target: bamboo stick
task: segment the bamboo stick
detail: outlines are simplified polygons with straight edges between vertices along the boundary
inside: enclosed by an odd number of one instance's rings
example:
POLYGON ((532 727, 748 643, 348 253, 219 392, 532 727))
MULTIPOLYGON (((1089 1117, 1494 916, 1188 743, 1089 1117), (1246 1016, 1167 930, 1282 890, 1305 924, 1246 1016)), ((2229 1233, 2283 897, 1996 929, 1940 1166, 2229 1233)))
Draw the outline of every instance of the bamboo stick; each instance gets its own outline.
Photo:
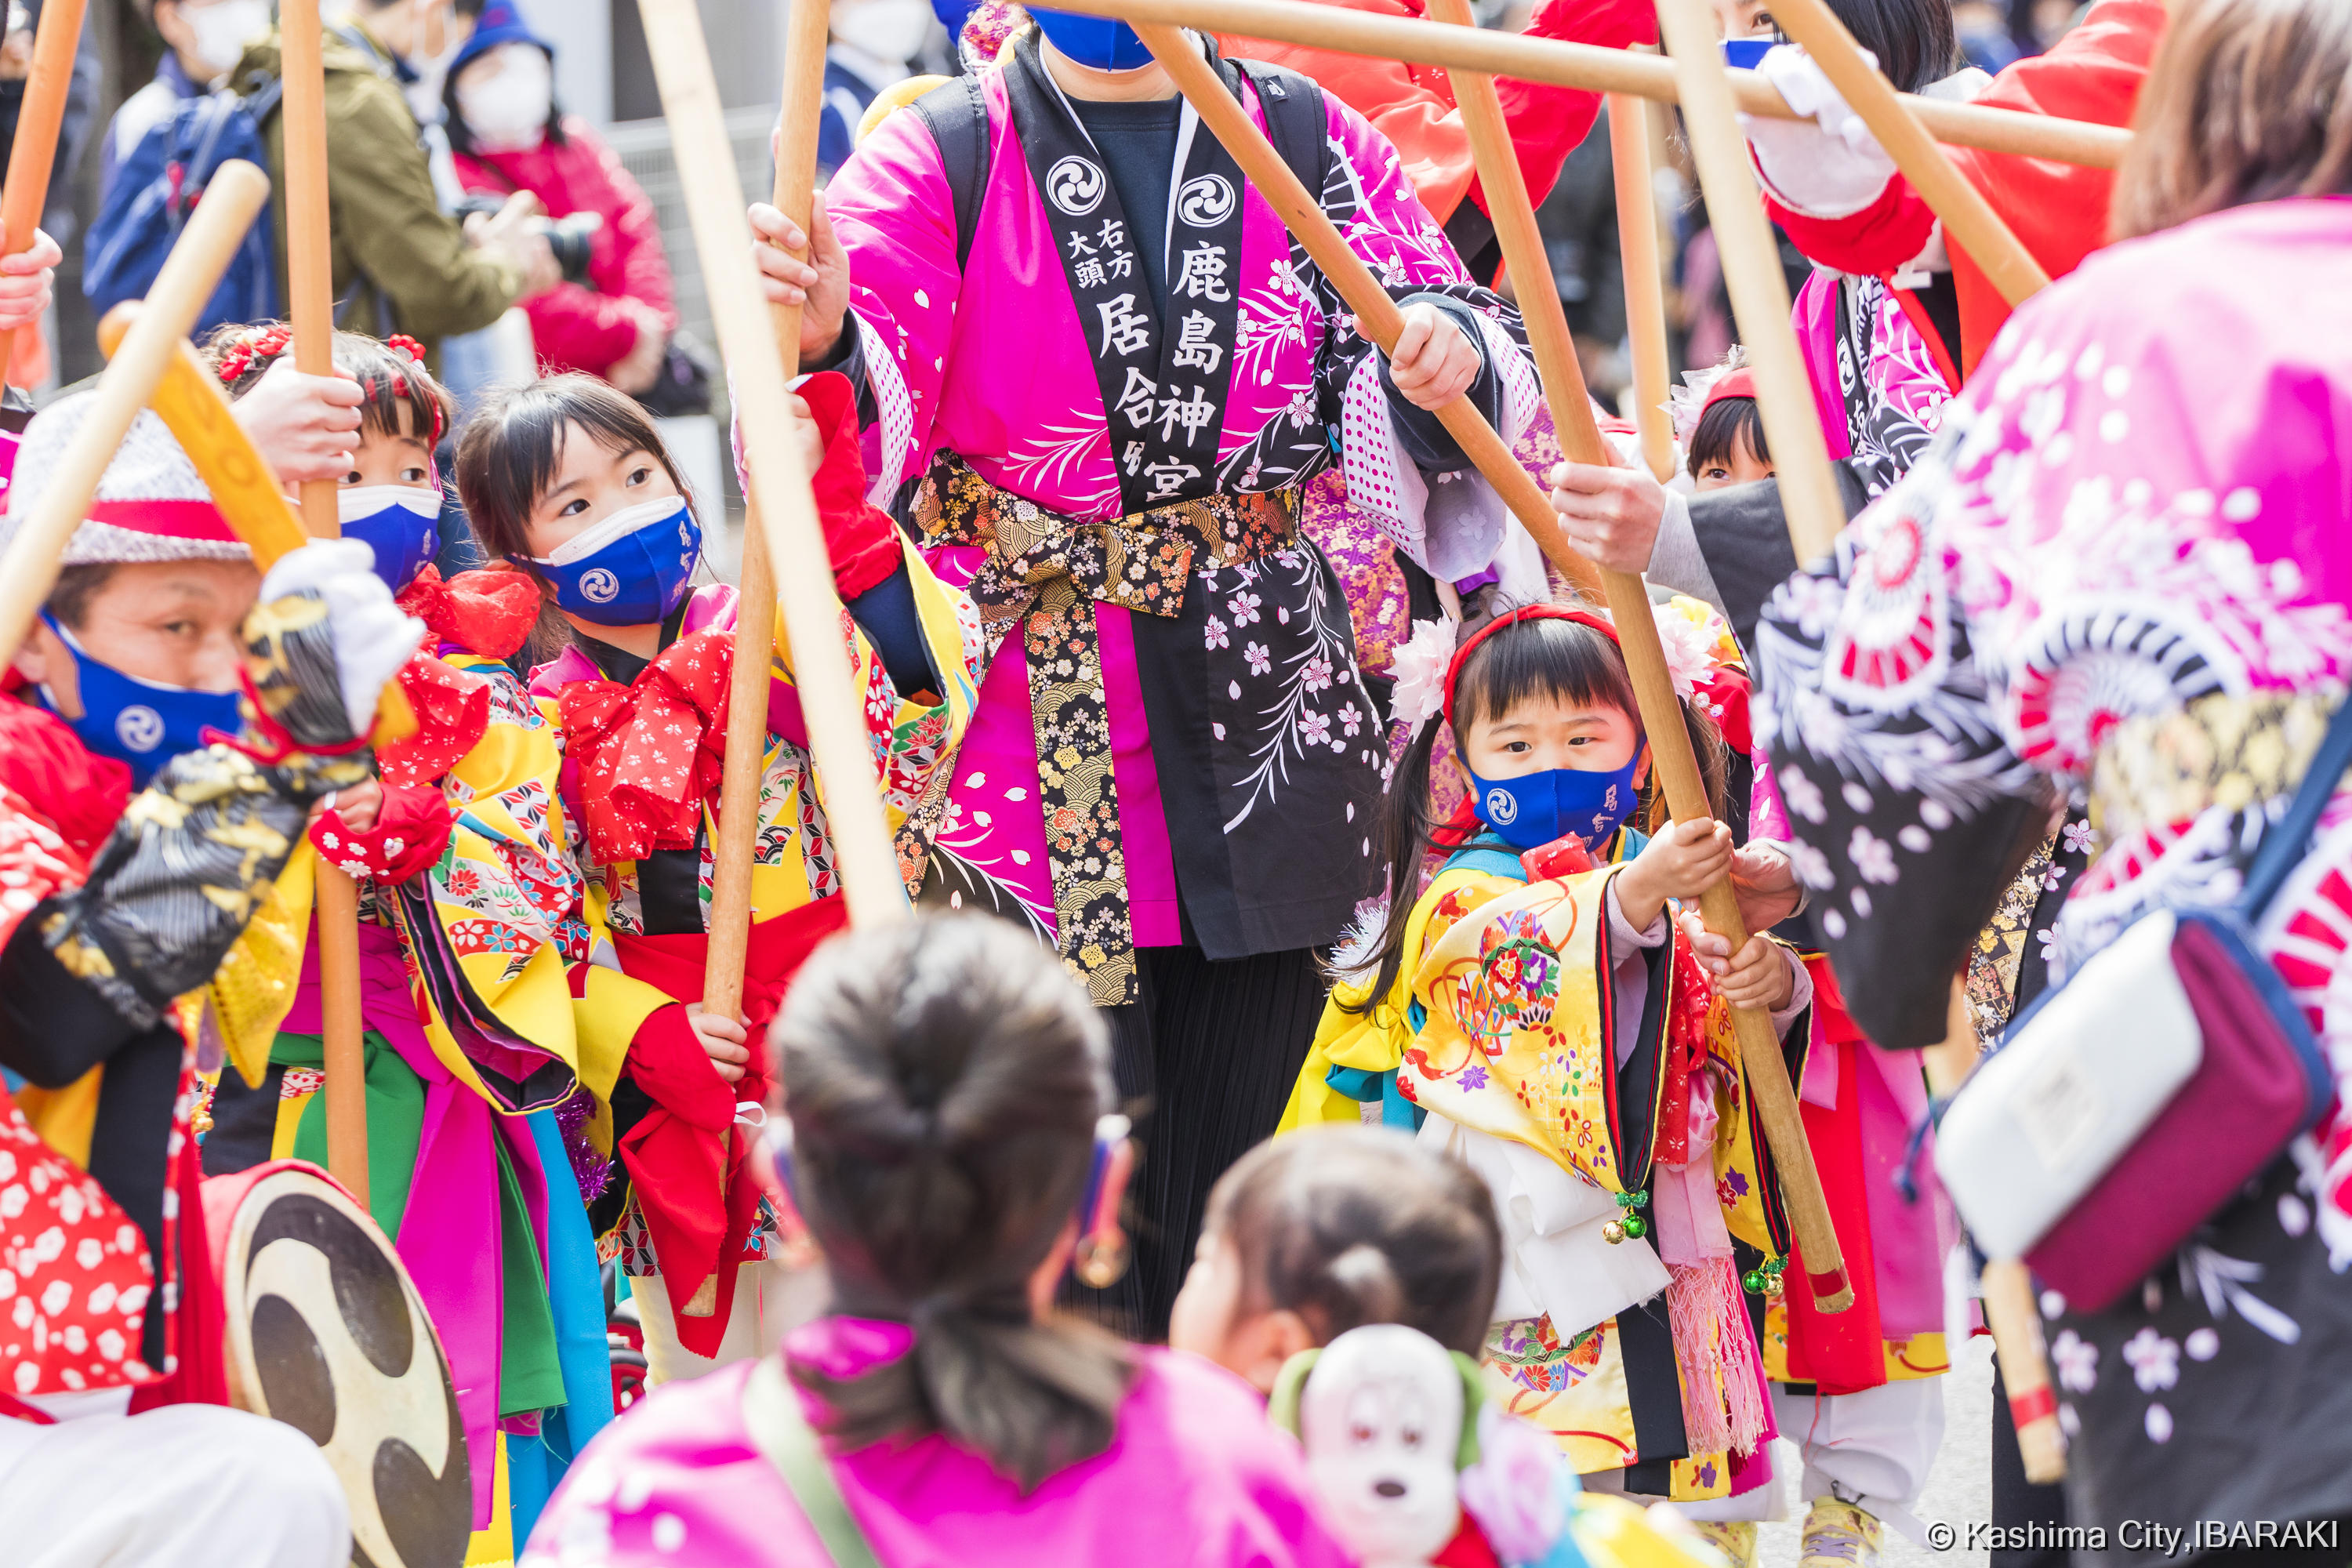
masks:
MULTIPOLYGON (((151 396, 149 403, 189 457, 231 530, 251 549, 257 567, 265 574, 282 556, 310 542, 310 538, 247 434, 236 420, 225 390, 190 342, 184 339, 151 396)), ((370 742, 379 750, 415 733, 416 720, 396 679, 384 686, 370 742)), ((98 342, 102 353, 110 358, 144 307, 139 300, 119 303, 99 324, 98 342)))
POLYGON ((1649 109, 1646 100, 1612 93, 1607 100, 1637 429, 1644 462, 1659 483, 1670 481, 1676 467, 1673 424, 1664 405, 1669 393, 1668 345, 1663 298, 1663 270, 1649 149, 1649 109))
POLYGON ((1801 566, 1828 554, 1846 520, 1808 377, 1790 323, 1790 303, 1776 246, 1763 212, 1715 37, 1713 15, 1703 0, 1658 0, 1661 24, 1679 84, 1684 116, 1740 335, 1747 349, 1796 559, 1801 566))
POLYGON ((1852 36, 1823 0, 1775 0, 1772 16, 1782 32, 1802 46, 1943 224, 1948 237, 1966 250, 2012 308, 2048 284, 2050 277, 1990 205, 1982 192, 1962 175, 1927 129, 1856 45, 1852 36))
MULTIPOLYGON (((31 247, 44 209, 84 17, 87 0, 47 0, 37 25, 30 73, 25 88, 7 166, 5 192, 0 192, 0 254, 16 255, 31 247)), ((0 331, 0 381, 4 381, 13 360, 16 331, 0 331)))
POLYGON ((770 559, 779 564, 778 590, 794 676, 852 921, 866 925, 899 917, 908 907, 882 806, 860 700, 855 688, 823 530, 792 428, 789 387, 751 256, 751 236, 698 13, 692 0, 639 0, 651 60, 673 137, 683 191, 744 438, 753 516, 763 525, 770 559))
MULTIPOLYGON (((1192 27, 1226 35, 1295 43, 1325 49, 1675 102, 1680 90, 1669 62, 1650 54, 1482 30, 1471 35, 1439 23, 1381 15, 1307 0, 1073 0, 1060 8, 1127 21, 1192 27)), ((1940 142, 2095 167, 2116 168, 2132 142, 2129 130, 1991 107, 1903 95, 1903 103, 1940 142)), ((1740 111, 1776 118, 1800 119, 1769 83, 1750 70, 1726 71, 1740 111)))
MULTIPOLYGON (((1212 70, 1198 49, 1174 28, 1146 22, 1135 29, 1199 114, 1345 300, 1361 331, 1387 353, 1402 328, 1402 311, 1342 239, 1327 216, 1212 70)), ((1545 493, 1465 395, 1435 411, 1448 431, 1558 568, 1589 595, 1598 597, 1601 579, 1593 564, 1570 546, 1545 493)))
POLYGON ((2066 1472, 2064 1439, 2057 1419, 2054 1391, 2051 1384, 2039 1312, 2027 1267, 2020 1261, 1987 1261, 1980 1276, 1984 1315, 1993 1338, 2027 1480, 2041 1486, 2063 1480, 2066 1472))
MULTIPOLYGON (((741 1020, 740 1000, 745 980, 760 787, 767 742, 767 703, 777 595, 762 528, 755 518, 748 518, 743 542, 718 835, 714 860, 704 999, 705 1010, 741 1020)), ((805 232, 813 211, 816 151, 823 110, 823 85, 830 13, 819 0, 793 0, 788 17, 781 127, 772 203, 805 232)), ((782 305, 772 310, 779 356, 787 381, 798 372, 801 308, 782 305)))
MULTIPOLYGON (((1492 77, 1455 70, 1449 76, 1469 137, 1487 211, 1512 276, 1563 454, 1577 463, 1611 467, 1614 458, 1597 425, 1529 196, 1492 77)), ((1731 1014, 1750 1089, 1780 1178, 1784 1202, 1818 1308, 1832 1314, 1852 1306, 1853 1297, 1777 1035, 1763 1010, 1736 1007, 1731 1014)), ((1678 822, 1711 820, 1714 816, 1662 647, 1645 584, 1639 574, 1601 567, 1599 577, 1625 660, 1656 774, 1673 816, 1678 822)), ((1700 913, 1708 930, 1729 940, 1736 953, 1748 939, 1733 889, 1726 879, 1703 894, 1700 913)), ((1468 0, 1430 0, 1430 15, 1444 23, 1475 26, 1468 0)))
MULTIPOLYGON (((283 93, 282 104, 289 305, 297 370, 307 375, 334 375, 331 217, 319 0, 285 0, 280 8, 283 93)), ((350 876, 321 858, 316 870, 316 907, 321 986, 325 1107, 330 1171, 362 1208, 369 1207, 367 1101, 358 942, 358 885, 350 876)), ((301 483, 301 511, 306 531, 315 538, 341 536, 334 479, 301 483)))
POLYGON ((205 307, 271 191, 268 175, 250 163, 231 160, 216 171, 207 196, 163 264, 142 314, 97 382, 96 398, 21 528, 0 556, 0 648, 20 647, 57 578, 58 559, 87 511, 109 462, 205 307))

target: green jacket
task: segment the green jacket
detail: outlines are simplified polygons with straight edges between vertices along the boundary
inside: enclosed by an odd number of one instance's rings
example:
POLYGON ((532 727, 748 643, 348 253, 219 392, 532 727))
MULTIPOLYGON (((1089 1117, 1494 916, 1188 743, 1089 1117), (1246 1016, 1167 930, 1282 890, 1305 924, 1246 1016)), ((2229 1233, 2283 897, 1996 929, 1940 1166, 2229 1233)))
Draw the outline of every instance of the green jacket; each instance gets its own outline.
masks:
MULTIPOLYGON (((467 247, 457 220, 440 210, 415 121, 397 84, 380 73, 369 57, 330 31, 323 39, 331 258, 338 325, 373 336, 404 331, 436 352, 439 339, 487 327, 515 301, 523 278, 512 262, 467 247)), ((284 116, 274 112, 261 128, 270 163, 281 292, 287 281, 284 116)), ((280 70, 280 47, 275 32, 247 48, 230 79, 247 91, 257 72, 274 80, 280 70)))

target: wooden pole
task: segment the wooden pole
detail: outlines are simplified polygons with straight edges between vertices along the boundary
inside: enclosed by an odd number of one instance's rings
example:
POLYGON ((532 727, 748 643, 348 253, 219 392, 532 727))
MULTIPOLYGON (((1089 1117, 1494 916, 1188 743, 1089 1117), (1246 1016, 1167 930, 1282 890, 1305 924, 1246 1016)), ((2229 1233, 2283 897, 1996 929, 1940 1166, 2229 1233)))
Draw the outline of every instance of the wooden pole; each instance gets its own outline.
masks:
POLYGON ((2038 1308, 2027 1266, 2016 1260, 1986 1262, 1980 1277, 1984 1315, 1994 1340, 2027 1481, 2042 1486, 2063 1480, 2066 1472, 2063 1436, 2056 1416, 2055 1397, 2050 1380, 2038 1308))
MULTIPOLYGON (((1680 93, 1672 66, 1654 55, 1479 29, 1475 35, 1438 23, 1378 14, 1307 0, 1072 0, 1062 9, 1142 23, 1185 26, 1243 37, 1283 41, 1342 52, 1675 102, 1680 93)), ((2131 143, 2131 131, 1993 107, 1902 95, 1903 103, 1939 142, 2105 169, 2117 167, 2131 143)), ((1750 70, 1726 71, 1739 110, 1774 118, 1801 119, 1769 83, 1750 70)))
POLYGON ((1660 484, 1671 480, 1676 467, 1672 420, 1664 405, 1669 393, 1668 345, 1663 298, 1663 269, 1649 148, 1649 109, 1647 100, 1612 93, 1607 100, 1635 413, 1643 460, 1660 484))
POLYGON ((1888 81, 1863 54, 1849 31, 1822 0, 1775 0, 1772 15, 1780 29, 1806 50, 1942 223, 1948 237, 1968 252, 2012 308, 2048 284, 2050 277, 1990 205, 1983 193, 1963 176, 1888 81))
MULTIPOLYGON (((741 1020, 740 999, 745 979, 760 788, 768 736, 766 722, 772 648, 774 645, 776 590, 763 531, 756 517, 750 517, 743 540, 718 835, 714 860, 704 997, 705 1010, 741 1020)), ((811 220, 830 12, 821 0, 792 0, 788 16, 780 136, 772 203, 805 232, 811 220)), ((798 371, 801 308, 782 305, 773 310, 774 330, 782 372, 788 382, 798 371)))
POLYGON ((898 918, 908 910, 844 635, 844 622, 816 508, 791 428, 790 391, 751 252, 752 235, 695 0, 639 0, 652 64, 671 132, 683 193, 743 437, 749 472, 751 515, 762 524, 770 559, 778 564, 777 587, 799 697, 852 922, 866 925, 898 918))
MULTIPOLYGON (((26 81, 6 171, 5 192, 0 194, 0 254, 16 255, 31 247, 44 208, 84 18, 86 0, 47 0, 37 26, 29 78, 26 81)), ((4 381, 13 359, 16 331, 0 331, 0 379, 4 381)))
POLYGON ((1661 25, 1679 86, 1685 121, 1743 345, 1747 349, 1796 559, 1801 567, 1829 553, 1846 520, 1810 384, 1790 321, 1790 302, 1778 249, 1764 214, 1714 33, 1714 15, 1705 0, 1658 0, 1661 25))
MULTIPOLYGON (((1464 71, 1448 73, 1468 133, 1486 206, 1510 276, 1518 280, 1519 303, 1564 455, 1577 463, 1609 467, 1614 460, 1596 422, 1528 190, 1492 77, 1464 71)), ((1852 1306, 1853 1296, 1776 1032, 1761 1008, 1734 1008, 1731 1014, 1753 1100, 1780 1176, 1783 1200, 1818 1309, 1834 1313, 1852 1306)), ((1678 822, 1711 820, 1714 815, 1665 660, 1644 581, 1640 574, 1602 567, 1598 574, 1633 684, 1654 768, 1673 817, 1678 822)), ((1733 889, 1726 879, 1701 897, 1705 925, 1738 950, 1748 939, 1733 889)), ((1467 0, 1431 0, 1431 16, 1463 27, 1475 26, 1467 0)))
MULTIPOLYGON (((1322 210, 1214 74, 1199 50, 1174 27, 1144 22, 1135 29, 1209 128, 1342 295, 1363 333, 1387 353, 1402 328, 1402 311, 1348 246, 1322 210)), ((1435 411, 1447 430, 1541 547, 1548 559, 1591 597, 1600 595, 1598 570, 1570 545, 1545 493, 1465 395, 1435 411)))
POLYGON ((271 192, 268 174, 250 163, 232 160, 217 169, 207 195, 168 255, 147 298, 147 308, 97 382, 96 399, 0 562, 0 648, 13 650, 21 646, 55 584, 60 554, 87 513, 104 470, 205 307, 271 192))
MULTIPOLYGON (((280 8, 283 94, 282 104, 289 305, 296 367, 302 374, 332 376, 333 297, 323 74, 319 0, 285 0, 280 8)), ((369 1206, 365 1066, 357 928, 359 890, 353 879, 320 858, 316 871, 316 908, 322 995, 323 1068, 330 1171, 363 1210, 369 1206)), ((302 482, 300 509, 306 531, 315 538, 341 536, 334 479, 302 482)))

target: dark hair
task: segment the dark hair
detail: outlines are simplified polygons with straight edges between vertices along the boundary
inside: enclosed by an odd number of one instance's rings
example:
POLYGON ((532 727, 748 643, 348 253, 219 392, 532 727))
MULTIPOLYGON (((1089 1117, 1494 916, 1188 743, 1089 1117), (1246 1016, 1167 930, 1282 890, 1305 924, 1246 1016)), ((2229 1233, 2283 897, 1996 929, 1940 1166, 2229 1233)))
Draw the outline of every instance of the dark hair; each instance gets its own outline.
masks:
POLYGON ((1965 63, 1958 46, 1951 0, 1827 0, 1829 6, 1859 45, 1875 57, 1880 71, 1897 90, 1915 93, 1953 74, 1965 63))
MULTIPOLYGON (((1545 616, 1520 620, 1486 637, 1464 666, 1458 678, 1452 732, 1457 753, 1479 719, 1506 714, 1525 700, 1548 697, 1570 704, 1616 707, 1639 725, 1639 707, 1616 640, 1582 623, 1545 616)), ((1369 994, 1353 1011, 1369 1014, 1383 1003, 1406 962, 1407 928, 1419 893, 1423 866, 1436 844, 1429 777, 1439 724, 1424 723, 1397 762, 1381 802, 1376 834, 1388 871, 1388 905, 1374 952, 1379 963, 1369 994)), ((1684 703, 1685 719, 1716 816, 1724 815, 1725 756, 1720 732, 1705 714, 1684 703)), ((1485 621, 1463 625, 1456 647, 1480 630, 1485 621)))
POLYGON ((1112 1103, 1107 1037, 1099 1016, 1049 950, 1003 921, 971 914, 910 919, 832 939, 797 976, 772 1037, 792 1124, 796 1199, 825 1256, 838 1310, 909 1322, 916 1337, 909 1353, 845 1380, 796 1363, 791 1373, 831 1408, 825 1429, 847 1447, 937 1433, 978 1451, 1027 1490, 1054 1472, 1106 1450, 1134 1367, 1122 1346, 1101 1331, 1066 1320, 1033 1320, 1026 1287, 1074 1215, 1091 1168, 1097 1120, 1112 1103))
POLYGON ((1491 1195, 1483 1180, 1460 1162, 1421 1149, 1408 1134, 1391 1129, 1339 1125, 1313 1128, 1259 1145, 1229 1169, 1210 1194, 1203 1229, 1230 1238, 1242 1266, 1244 1310, 1296 1311, 1321 1344, 1366 1323, 1401 1323, 1424 1332, 1449 1349, 1476 1356, 1484 1345, 1499 1280, 1503 1245, 1491 1195))
POLYGON ((62 566, 43 607, 66 628, 79 632, 84 624, 91 599, 103 589, 115 573, 115 563, 91 563, 62 566))
POLYGON ((1697 479, 1705 467, 1720 463, 1728 468, 1742 437, 1757 460, 1769 465, 1771 461, 1759 401, 1753 397, 1724 397, 1705 408, 1689 441, 1687 469, 1692 479, 1697 479))
MULTIPOLYGON (((690 491, 651 419, 635 401, 596 376, 572 372, 491 392, 465 422, 457 436, 454 479, 471 529, 485 553, 493 562, 532 555, 528 542, 530 515, 561 469, 570 429, 576 424, 601 447, 615 457, 641 449, 659 462, 690 508, 695 504, 690 491)), ((571 641, 571 628, 549 601, 528 649, 531 657, 544 660, 571 641)))
MULTIPOLYGON (((340 331, 333 335, 331 345, 335 365, 352 374, 362 388, 362 427, 387 437, 414 436, 431 447, 456 425, 457 400, 423 364, 382 341, 361 333, 340 331), (401 430, 404 408, 411 423, 408 432, 401 430)), ((226 324, 208 335, 200 352, 217 377, 236 349, 278 323, 226 324)), ((249 353, 236 363, 236 374, 221 378, 232 402, 245 396, 288 350, 272 354, 249 353)))
POLYGON ((2227 208, 2287 197, 2352 194, 2352 7, 2340 0, 2178 0, 2137 100, 2133 143, 2117 176, 2111 211, 2113 238, 2144 236, 2227 208))

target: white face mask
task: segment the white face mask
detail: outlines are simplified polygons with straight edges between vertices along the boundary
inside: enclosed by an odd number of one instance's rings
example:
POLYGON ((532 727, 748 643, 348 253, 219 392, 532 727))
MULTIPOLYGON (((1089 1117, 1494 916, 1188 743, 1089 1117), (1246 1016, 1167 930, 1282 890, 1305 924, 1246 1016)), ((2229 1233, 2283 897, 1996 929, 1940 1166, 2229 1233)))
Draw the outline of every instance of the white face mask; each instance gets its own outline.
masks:
POLYGON ((503 43, 467 67, 455 91, 458 113, 478 143, 488 151, 529 151, 540 146, 551 109, 551 67, 547 54, 534 44, 503 43))
POLYGON ((236 67, 247 43, 268 29, 270 19, 269 0, 215 0, 214 4, 198 6, 182 5, 179 12, 193 32, 193 48, 207 73, 206 81, 225 74, 236 67))
POLYGON ((903 63, 912 58, 921 46, 935 17, 927 0, 843 0, 831 7, 831 29, 840 42, 886 62, 903 63))

